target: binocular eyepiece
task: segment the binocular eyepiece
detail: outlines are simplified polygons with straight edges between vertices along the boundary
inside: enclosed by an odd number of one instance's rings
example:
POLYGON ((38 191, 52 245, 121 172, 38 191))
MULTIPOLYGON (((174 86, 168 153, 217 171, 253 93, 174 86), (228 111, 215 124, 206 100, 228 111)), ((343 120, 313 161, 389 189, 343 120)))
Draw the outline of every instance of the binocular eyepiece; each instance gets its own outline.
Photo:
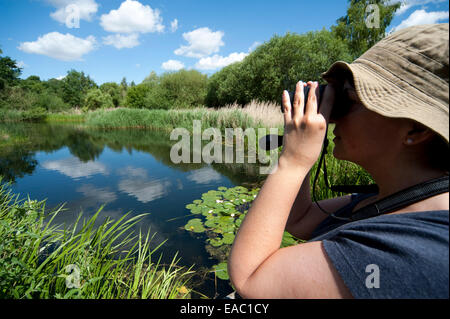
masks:
MULTIPOLYGON (((335 90, 335 97, 330 116, 330 119, 337 119, 343 116, 348 113, 349 104, 346 100, 345 96, 342 89, 335 90)), ((272 150, 277 148, 283 144, 283 136, 275 135, 268 135, 261 138, 259 142, 260 147, 265 150, 272 150)), ((318 91, 319 91, 317 98, 318 107, 320 108, 320 104, 322 101, 327 85, 319 85, 318 91)), ((305 106, 309 95, 310 87, 305 85, 304 90, 304 100, 305 106)), ((291 105, 293 105, 294 101, 295 91, 288 91, 290 97, 291 105)), ((284 114, 284 108, 281 102, 281 110, 284 114)))

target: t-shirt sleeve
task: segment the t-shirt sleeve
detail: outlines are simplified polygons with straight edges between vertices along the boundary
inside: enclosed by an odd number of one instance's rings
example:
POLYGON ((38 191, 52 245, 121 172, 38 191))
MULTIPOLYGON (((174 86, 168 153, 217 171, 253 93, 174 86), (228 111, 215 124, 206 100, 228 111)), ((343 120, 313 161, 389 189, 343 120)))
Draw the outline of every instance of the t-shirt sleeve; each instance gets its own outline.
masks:
POLYGON ((445 218, 433 216, 430 211, 430 216, 424 214, 421 218, 404 218, 400 215, 382 216, 363 221, 355 222, 335 230, 331 236, 323 240, 324 249, 349 290, 355 298, 449 298, 449 268, 448 211, 445 218))

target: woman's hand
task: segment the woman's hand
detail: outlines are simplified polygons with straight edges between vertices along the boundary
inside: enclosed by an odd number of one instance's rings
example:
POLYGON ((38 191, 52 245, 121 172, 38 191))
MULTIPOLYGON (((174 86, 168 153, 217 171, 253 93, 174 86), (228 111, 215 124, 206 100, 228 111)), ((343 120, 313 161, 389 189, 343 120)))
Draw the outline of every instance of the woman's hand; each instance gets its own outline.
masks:
POLYGON ((327 87, 322 105, 324 109, 319 112, 317 99, 318 89, 318 82, 309 82, 306 84, 299 82, 296 87, 296 91, 293 106, 291 104, 288 92, 284 91, 282 100, 284 109, 285 130, 284 134, 283 149, 279 161, 279 167, 290 167, 311 169, 314 164, 317 160, 320 154, 326 133, 327 123, 326 117, 329 117, 330 109, 330 99, 333 98, 331 90, 327 87), (304 85, 310 86, 310 93, 305 107, 304 85))

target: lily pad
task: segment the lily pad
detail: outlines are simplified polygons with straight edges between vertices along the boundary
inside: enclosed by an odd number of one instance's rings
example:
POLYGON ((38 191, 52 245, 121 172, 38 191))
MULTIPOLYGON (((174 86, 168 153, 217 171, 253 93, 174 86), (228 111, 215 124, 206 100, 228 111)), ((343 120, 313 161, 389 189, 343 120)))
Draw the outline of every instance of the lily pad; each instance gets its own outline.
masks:
POLYGON ((214 247, 218 247, 222 245, 223 245, 223 240, 219 238, 212 238, 214 239, 209 239, 209 243, 214 247))
POLYGON ((229 280, 229 276, 227 268, 227 264, 226 262, 222 262, 217 265, 213 266, 213 268, 215 271, 216 276, 220 279, 225 280, 229 280))
POLYGON ((222 238, 223 243, 229 245, 233 244, 235 237, 236 236, 232 233, 225 233, 223 236, 223 240, 222 238))
POLYGON ((185 229, 189 231, 192 231, 196 233, 201 233, 205 231, 207 229, 205 229, 201 220, 202 219, 195 218, 197 219, 192 219, 185 225, 185 229))

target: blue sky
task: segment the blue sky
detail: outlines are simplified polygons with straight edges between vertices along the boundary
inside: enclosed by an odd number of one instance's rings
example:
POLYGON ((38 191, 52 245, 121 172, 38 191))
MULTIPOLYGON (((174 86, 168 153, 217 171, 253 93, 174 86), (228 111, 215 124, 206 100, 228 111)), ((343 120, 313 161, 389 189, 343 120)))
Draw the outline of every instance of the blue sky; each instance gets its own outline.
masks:
MULTIPOLYGON (((340 17, 346 14, 347 0, 292 0, 287 1, 243 0, 216 1, 211 0, 28 0, 0 0, 0 47, 6 55, 18 61, 23 70, 22 78, 37 74, 43 80, 62 77, 71 69, 85 72, 99 84, 110 81, 120 82, 122 78, 139 83, 153 70, 158 74, 183 68, 197 70, 206 74, 212 74, 227 64, 241 60, 257 45, 269 40, 274 34, 283 35, 287 32, 301 33, 330 27, 340 17)), ((391 28, 401 28, 416 24, 448 22, 448 0, 402 0, 403 5, 391 24, 391 28)))

